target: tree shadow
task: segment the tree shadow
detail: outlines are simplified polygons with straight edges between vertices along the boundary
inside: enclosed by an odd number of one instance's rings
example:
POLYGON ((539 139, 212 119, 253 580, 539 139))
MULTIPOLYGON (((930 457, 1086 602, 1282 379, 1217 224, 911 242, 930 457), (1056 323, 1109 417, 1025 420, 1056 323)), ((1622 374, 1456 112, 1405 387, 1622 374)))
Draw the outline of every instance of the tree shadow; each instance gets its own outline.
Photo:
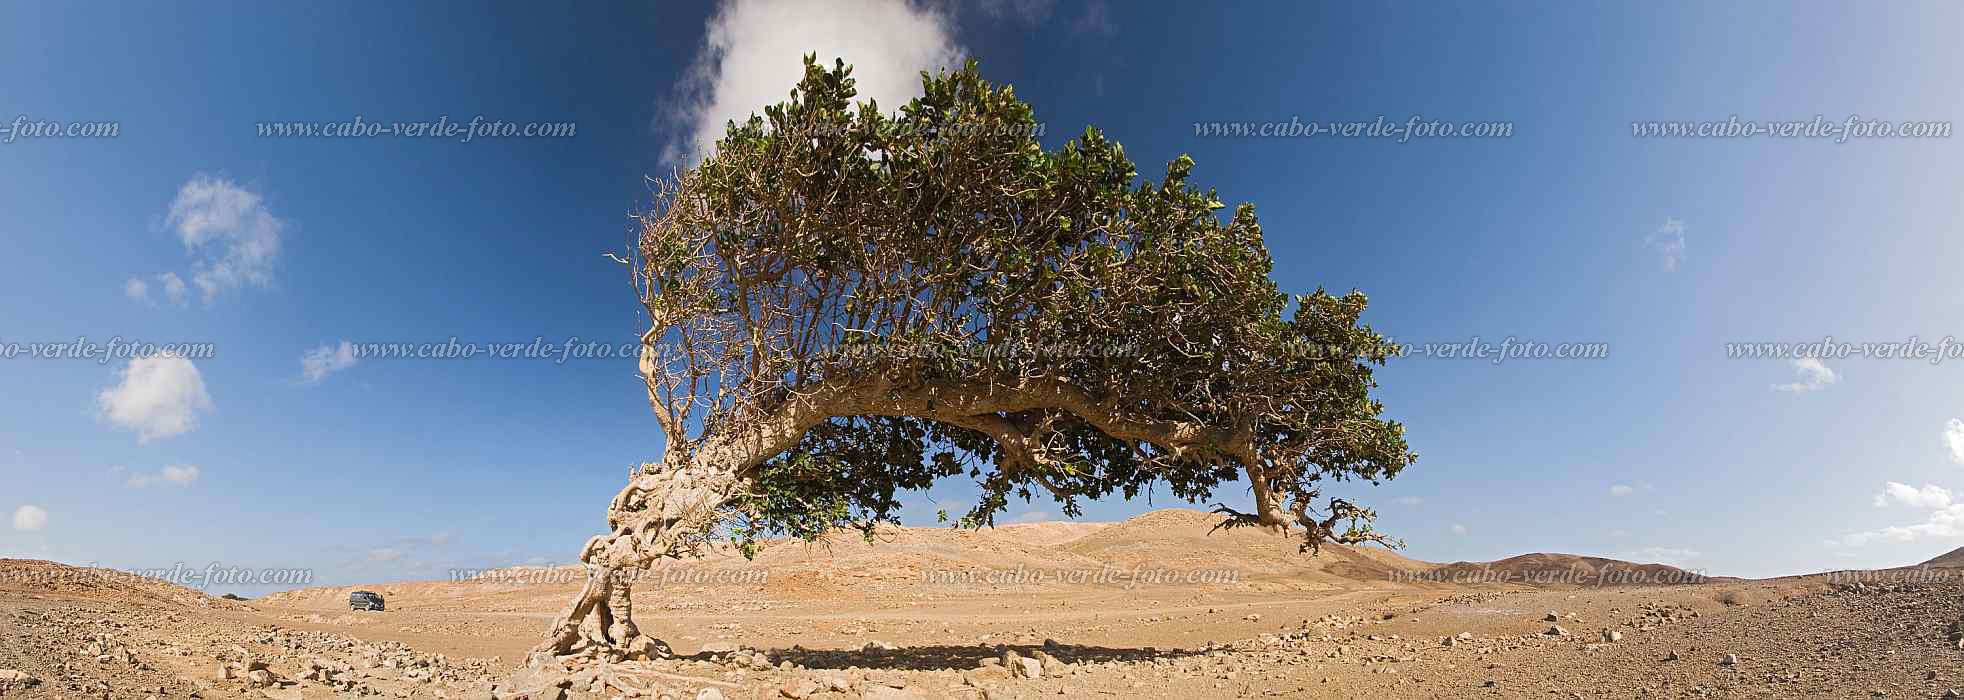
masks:
MULTIPOLYGON (((990 645, 964 645, 922 645, 883 650, 818 650, 798 648, 755 649, 767 656, 773 665, 787 661, 809 669, 830 670, 860 669, 922 671, 975 669, 986 659, 999 659, 1004 649, 1012 649, 1025 657, 1033 657, 1041 651, 1068 663, 1082 663, 1142 661, 1200 656, 1204 651, 1182 649, 1124 648, 1072 645, 1045 646, 1040 644, 990 645)), ((724 653, 700 652, 684 659, 707 661, 724 653)))

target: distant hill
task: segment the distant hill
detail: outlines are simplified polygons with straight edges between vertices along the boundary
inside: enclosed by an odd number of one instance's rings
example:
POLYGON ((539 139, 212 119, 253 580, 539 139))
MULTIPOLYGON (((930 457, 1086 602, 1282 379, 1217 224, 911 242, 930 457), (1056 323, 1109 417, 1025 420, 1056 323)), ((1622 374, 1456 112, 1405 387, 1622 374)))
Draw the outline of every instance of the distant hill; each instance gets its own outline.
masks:
POLYGON ((1964 568, 1964 547, 1960 547, 1921 563, 1919 566, 1926 567, 1953 568, 1964 568))
MULTIPOLYGON (((1673 567, 1575 555, 1534 553, 1493 562, 1434 563, 1411 559, 1382 547, 1325 545, 1315 557, 1298 552, 1299 539, 1251 529, 1214 530, 1220 516, 1190 509, 1163 509, 1111 523, 1052 522, 1007 525, 979 531, 942 527, 881 527, 870 545, 856 532, 845 532, 820 545, 784 541, 768 542, 752 561, 718 547, 701 560, 661 562, 636 589, 669 589, 649 597, 648 605, 693 605, 689 600, 715 599, 734 605, 770 605, 775 601, 853 596, 907 601, 952 596, 1055 593, 1072 586, 1103 585, 1122 595, 1163 588, 1176 581, 1232 591, 1407 591, 1455 589, 1497 590, 1577 586, 1677 583, 1697 580, 1693 574, 1673 567)), ((281 592, 256 600, 254 604, 305 610, 345 610, 349 590, 372 590, 387 596, 391 609, 551 612, 563 605, 585 578, 581 568, 560 566, 469 572, 448 581, 379 583, 281 592)))
POLYGON ((1672 585, 1703 582, 1707 579, 1699 574, 1663 564, 1641 563, 1598 557, 1556 553, 1531 553, 1489 562, 1455 562, 1422 572, 1419 576, 1437 582, 1463 584, 1523 584, 1533 586, 1567 586, 1672 585))
POLYGON ((239 603, 210 596, 199 591, 162 580, 113 569, 80 567, 42 560, 0 559, 0 592, 67 598, 102 600, 167 607, 238 608, 239 603))

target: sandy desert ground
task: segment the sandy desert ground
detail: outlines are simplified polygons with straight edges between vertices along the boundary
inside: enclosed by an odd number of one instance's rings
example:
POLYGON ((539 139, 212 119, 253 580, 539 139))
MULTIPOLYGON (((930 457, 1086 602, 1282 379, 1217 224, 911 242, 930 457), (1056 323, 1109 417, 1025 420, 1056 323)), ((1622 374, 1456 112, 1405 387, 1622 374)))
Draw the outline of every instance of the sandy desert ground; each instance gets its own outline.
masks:
POLYGON ((102 576, 48 562, 0 559, 0 696, 79 698, 597 697, 774 698, 1302 697, 1309 698, 1956 697, 1964 688, 1959 622, 1964 602, 1963 568, 1873 574, 1866 584, 1822 577, 1656 584, 1682 571, 1567 555, 1530 555, 1493 563, 1430 564, 1374 548, 1327 547, 1315 558, 1296 553, 1293 541, 1255 532, 1208 532, 1213 515, 1167 509, 1115 524, 1047 523, 972 532, 894 527, 871 543, 844 537, 822 548, 787 542, 769 547, 753 561, 720 554, 653 573, 636 588, 635 617, 642 630, 671 644, 675 657, 648 661, 589 660, 565 673, 527 670, 524 655, 579 585, 575 570, 511 569, 457 581, 304 589, 239 603, 156 581, 102 576), (388 597, 388 612, 350 612, 347 592, 372 589, 388 597))

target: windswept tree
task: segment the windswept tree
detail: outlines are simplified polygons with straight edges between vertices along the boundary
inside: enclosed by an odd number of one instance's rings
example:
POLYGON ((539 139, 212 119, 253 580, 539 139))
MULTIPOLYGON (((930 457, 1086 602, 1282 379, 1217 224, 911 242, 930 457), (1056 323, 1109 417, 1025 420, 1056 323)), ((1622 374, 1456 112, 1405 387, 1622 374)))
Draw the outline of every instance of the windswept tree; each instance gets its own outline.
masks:
POLYGON ((628 572, 693 551, 729 532, 748 548, 759 535, 815 538, 841 527, 869 528, 896 518, 896 494, 954 476, 974 479, 983 494, 957 525, 985 526, 1014 499, 1047 493, 1075 516, 1085 499, 1138 495, 1160 483, 1188 502, 1206 501, 1219 484, 1244 478, 1253 502, 1245 511, 1219 506, 1223 524, 1298 533, 1305 551, 1325 542, 1383 541, 1365 507, 1320 493, 1326 481, 1390 479, 1413 460, 1399 424, 1382 417, 1371 372, 1392 354, 1387 342, 1359 320, 1367 301, 1361 293, 1285 296, 1269 278, 1272 263, 1251 204, 1227 214, 1216 193, 1190 185, 1191 158, 1176 158, 1158 183, 1141 180, 1119 146, 1093 128, 1056 150, 1044 150, 1030 106, 968 67, 923 78, 924 95, 887 115, 871 102, 856 104, 850 68, 808 60, 790 99, 729 128, 713 153, 689 171, 660 182, 629 265, 649 320, 639 367, 666 446, 660 461, 642 466, 608 507, 608 533, 592 538, 579 554, 590 574, 584 589, 536 652, 652 652, 631 621, 628 572))

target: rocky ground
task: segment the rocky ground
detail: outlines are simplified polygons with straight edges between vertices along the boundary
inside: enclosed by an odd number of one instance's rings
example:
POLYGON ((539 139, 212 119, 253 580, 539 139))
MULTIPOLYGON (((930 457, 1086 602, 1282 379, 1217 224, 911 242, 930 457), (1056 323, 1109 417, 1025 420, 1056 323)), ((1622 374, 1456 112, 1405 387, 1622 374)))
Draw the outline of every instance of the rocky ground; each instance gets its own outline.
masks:
POLYGON ((473 596, 440 586, 391 598, 391 613, 352 613, 305 593, 240 604, 167 588, 0 586, 0 697, 121 698, 817 698, 1259 697, 1418 698, 1953 697, 1964 690, 1964 578, 1937 577, 1914 584, 1848 586, 1815 579, 1716 582, 1673 586, 1376 586, 1361 580, 1353 588, 1277 588, 1260 579, 1231 586, 1052 587, 1009 593, 892 585, 860 595, 800 596, 795 589, 718 598, 679 590, 643 591, 636 621, 673 645, 674 657, 640 661, 588 657, 549 667, 526 668, 522 654, 543 632, 562 590, 530 600, 503 588, 473 596))

